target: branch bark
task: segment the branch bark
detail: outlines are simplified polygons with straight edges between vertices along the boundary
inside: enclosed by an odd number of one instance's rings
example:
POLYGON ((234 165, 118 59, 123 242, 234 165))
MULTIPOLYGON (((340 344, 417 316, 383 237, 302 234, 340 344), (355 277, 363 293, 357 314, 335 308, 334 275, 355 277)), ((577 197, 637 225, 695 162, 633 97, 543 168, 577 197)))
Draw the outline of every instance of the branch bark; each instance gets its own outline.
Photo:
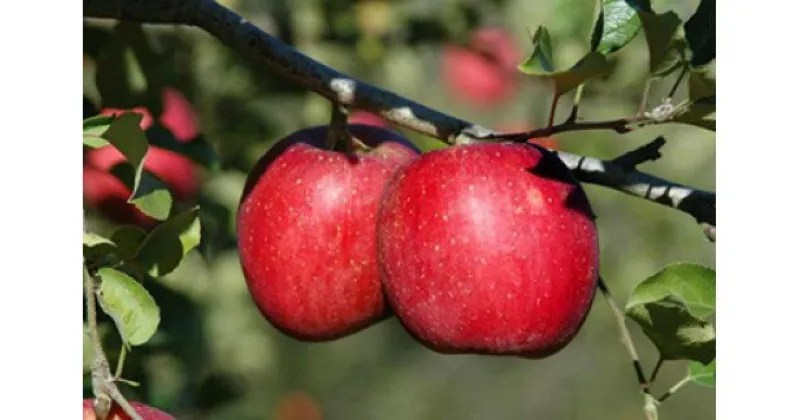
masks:
MULTIPOLYGON (((444 141, 453 146, 503 138, 494 131, 447 114, 349 76, 314 60, 258 28, 236 13, 213 0, 83 0, 84 17, 105 18, 144 23, 174 24, 197 26, 238 51, 252 57, 270 69, 302 86, 344 106, 371 111, 398 125, 444 141)), ((562 152, 558 152, 561 158, 582 182, 604 186, 680 210, 695 217, 711 241, 715 240, 715 193, 699 190, 618 165, 613 162, 562 152)), ((639 120, 623 119, 609 122, 567 123, 548 128, 546 133, 532 132, 536 135, 588 129, 609 129, 622 133, 627 132, 626 125, 639 120)))

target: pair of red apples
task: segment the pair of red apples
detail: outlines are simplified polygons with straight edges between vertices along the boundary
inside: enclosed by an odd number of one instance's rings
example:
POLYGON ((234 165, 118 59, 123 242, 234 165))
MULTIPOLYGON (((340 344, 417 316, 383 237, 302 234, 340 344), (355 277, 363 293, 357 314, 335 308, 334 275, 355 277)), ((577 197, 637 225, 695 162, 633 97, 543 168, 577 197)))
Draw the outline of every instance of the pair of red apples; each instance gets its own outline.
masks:
POLYGON ((593 214, 583 189, 556 154, 534 144, 480 144, 456 146, 420 154, 414 145, 395 132, 380 127, 350 123, 355 152, 343 153, 326 146, 327 125, 296 131, 275 144, 253 168, 246 183, 237 216, 238 241, 241 264, 250 293, 266 319, 283 333, 306 342, 339 339, 395 315, 408 332, 426 347, 441 353, 506 354, 538 359, 559 351, 576 336, 591 306, 598 279, 598 240, 593 214))

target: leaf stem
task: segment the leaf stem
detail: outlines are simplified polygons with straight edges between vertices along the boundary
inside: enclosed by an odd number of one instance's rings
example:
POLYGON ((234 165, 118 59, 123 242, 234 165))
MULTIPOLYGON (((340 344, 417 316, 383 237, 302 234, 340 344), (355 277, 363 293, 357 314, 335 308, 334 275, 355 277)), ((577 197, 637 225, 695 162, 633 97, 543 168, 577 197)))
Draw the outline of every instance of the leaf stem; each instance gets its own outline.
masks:
POLYGON ((547 127, 546 129, 548 134, 544 135, 547 136, 553 134, 552 130, 554 127, 554 119, 559 97, 554 90, 553 96, 551 102, 550 111, 548 119, 547 127))
POLYGON ((675 94, 679 86, 687 72, 690 66, 686 65, 682 68, 681 72, 676 79, 672 87, 668 96, 670 98, 674 97, 675 94))
POLYGON ((661 366, 663 365, 664 359, 660 356, 650 376, 649 381, 652 384, 655 380, 657 375, 660 370, 661 366))
POLYGON ((570 123, 577 121, 577 115, 580 102, 582 98, 582 94, 585 86, 585 83, 579 85, 575 93, 573 101, 573 106, 569 116, 565 122, 570 123))
POLYGON ((620 339, 628 352, 633 364, 638 383, 645 400, 644 409, 647 420, 657 420, 657 411, 655 403, 650 390, 650 385, 646 378, 636 349, 625 321, 625 316, 621 309, 618 307, 602 277, 598 279, 598 287, 603 295, 613 314, 617 324, 620 334, 620 339))
POLYGON ((651 85, 653 79, 648 78, 645 83, 642 95, 639 106, 639 111, 638 109, 637 117, 644 117, 646 110, 647 102, 649 98, 649 94, 651 85))
POLYGON ((657 399, 659 403, 663 402, 675 393, 682 387, 691 381, 691 376, 687 375, 682 379, 674 385, 664 394, 657 399))
POLYGON ((112 400, 117 403, 132 420, 143 420, 115 385, 114 378, 111 374, 108 360, 104 352, 98 330, 96 292, 97 282, 93 274, 85 266, 84 275, 84 286, 87 303, 87 314, 90 340, 92 344, 93 354, 91 364, 92 389, 96 400, 95 405, 95 411, 98 418, 106 418, 111 408, 112 400))
POLYGON ((125 343, 121 348, 114 376, 114 380, 116 381, 120 380, 127 352, 125 343))

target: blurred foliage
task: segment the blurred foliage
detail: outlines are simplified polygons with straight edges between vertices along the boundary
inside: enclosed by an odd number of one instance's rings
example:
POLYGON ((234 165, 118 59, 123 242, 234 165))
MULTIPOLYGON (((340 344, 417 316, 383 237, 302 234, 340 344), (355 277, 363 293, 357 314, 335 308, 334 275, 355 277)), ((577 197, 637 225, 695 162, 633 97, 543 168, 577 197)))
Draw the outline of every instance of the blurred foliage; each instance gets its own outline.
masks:
MULTIPOLYGON (((271 143, 298 129, 329 122, 329 105, 324 99, 291 84, 199 30, 187 27, 145 26, 143 37, 129 35, 133 49, 148 58, 136 70, 126 63, 126 50, 110 48, 128 33, 108 22, 84 21, 84 113, 87 118, 103 108, 145 105, 157 114, 161 103, 151 93, 161 86, 173 86, 186 95, 198 113, 203 137, 212 147, 219 159, 205 171, 199 205, 203 236, 199 246, 174 271, 158 279, 146 278, 146 287, 160 307, 160 326, 151 341, 128 352, 123 377, 141 383, 140 387, 121 386, 127 396, 173 412, 179 419, 246 419, 305 420, 328 419, 615 419, 642 418, 642 403, 629 359, 620 342, 610 311, 599 298, 577 338, 559 354, 536 362, 512 357, 438 355, 415 343, 394 318, 336 342, 309 344, 287 338, 268 325, 250 299, 239 264, 235 240, 235 212, 247 172, 271 143), (122 74, 143 92, 130 91, 110 74, 122 74)), ((588 52, 596 8, 594 0, 448 0, 362 1, 340 0, 221 0, 258 26, 330 66, 446 112, 494 128, 517 124, 541 126, 547 121, 552 86, 521 74, 515 97, 494 109, 476 108, 454 98, 441 84, 440 57, 445 43, 464 44, 474 29, 487 26, 504 27, 528 55, 531 51, 528 29, 546 24, 555 46, 553 61, 573 64, 588 52)), ((715 246, 706 241, 694 220, 685 214, 604 188, 587 186, 600 228, 603 274, 620 304, 624 302, 635 284, 672 262, 685 261, 714 266, 715 246)), ((609 159, 663 134, 668 141, 661 160, 641 165, 642 170, 702 189, 715 190, 715 133, 688 126, 670 125, 647 128, 622 136, 609 132, 566 133, 557 137, 562 150, 609 159)), ((609 59, 612 72, 588 82, 579 111, 584 119, 600 120, 635 115, 649 69, 647 41, 642 34, 609 59)), ((714 418, 714 389, 695 386, 677 394, 659 409, 663 418, 714 418)), ((113 365, 122 345, 110 318, 101 314, 101 331, 113 365)), ((697 7, 698 0, 654 1, 655 12, 674 10, 685 22, 697 7)), ((646 367, 654 365, 659 353, 632 322, 630 326, 646 367)), ((684 362, 666 362, 660 376, 665 388, 687 374, 684 362)), ((671 88, 674 76, 652 83, 648 107, 652 109, 671 88)), ((115 225, 87 208, 87 223, 92 231, 107 235, 115 225)), ((402 131, 423 148, 441 147, 442 143, 407 131, 402 131)), ((91 396, 87 353, 84 357, 84 396, 91 396)), ((557 121, 568 114, 571 105, 566 95, 559 105, 557 121)), ((685 83, 677 92, 680 100, 690 94, 685 83)), ((692 366, 697 377, 703 367, 692 366)))

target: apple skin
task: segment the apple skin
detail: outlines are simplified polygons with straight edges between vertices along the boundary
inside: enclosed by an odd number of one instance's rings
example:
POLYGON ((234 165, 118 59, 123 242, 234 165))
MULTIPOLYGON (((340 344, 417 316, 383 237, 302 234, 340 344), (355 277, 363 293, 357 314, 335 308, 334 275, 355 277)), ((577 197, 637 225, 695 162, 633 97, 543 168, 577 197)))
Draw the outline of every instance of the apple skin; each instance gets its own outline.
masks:
POLYGON ((586 195, 571 173, 555 154, 535 145, 503 143, 457 146, 426 153, 398 173, 387 187, 379 218, 378 239, 379 260, 386 295, 395 314, 408 331, 423 344, 438 352, 509 355, 540 359, 559 351, 577 334, 592 304, 599 272, 598 239, 594 218, 586 195))
POLYGON ((516 67, 521 58, 521 53, 514 41, 505 31, 499 28, 481 28, 472 35, 466 48, 458 45, 446 45, 443 50, 441 68, 445 87, 456 98, 479 107, 491 107, 510 99, 516 91, 516 67))
POLYGON ((326 125, 298 131, 279 141, 262 157, 249 174, 237 215, 237 225, 240 260, 249 290, 257 306, 268 321, 285 334, 304 341, 329 341, 353 333, 390 316, 381 288, 378 268, 375 231, 380 201, 385 186, 394 173, 419 155, 415 146, 397 133, 374 126, 351 124, 349 129, 353 136, 369 146, 371 151, 350 154, 329 150, 325 145, 326 125))
MULTIPOLYGON (((129 401, 129 402, 136 412, 141 416, 143 420, 175 420, 175 417, 165 412, 136 401, 129 401)), ((130 420, 130 417, 122 410, 120 406, 113 402, 111 410, 105 420, 130 420)), ((94 411, 93 399, 83 399, 83 420, 96 420, 97 417, 94 411)))

